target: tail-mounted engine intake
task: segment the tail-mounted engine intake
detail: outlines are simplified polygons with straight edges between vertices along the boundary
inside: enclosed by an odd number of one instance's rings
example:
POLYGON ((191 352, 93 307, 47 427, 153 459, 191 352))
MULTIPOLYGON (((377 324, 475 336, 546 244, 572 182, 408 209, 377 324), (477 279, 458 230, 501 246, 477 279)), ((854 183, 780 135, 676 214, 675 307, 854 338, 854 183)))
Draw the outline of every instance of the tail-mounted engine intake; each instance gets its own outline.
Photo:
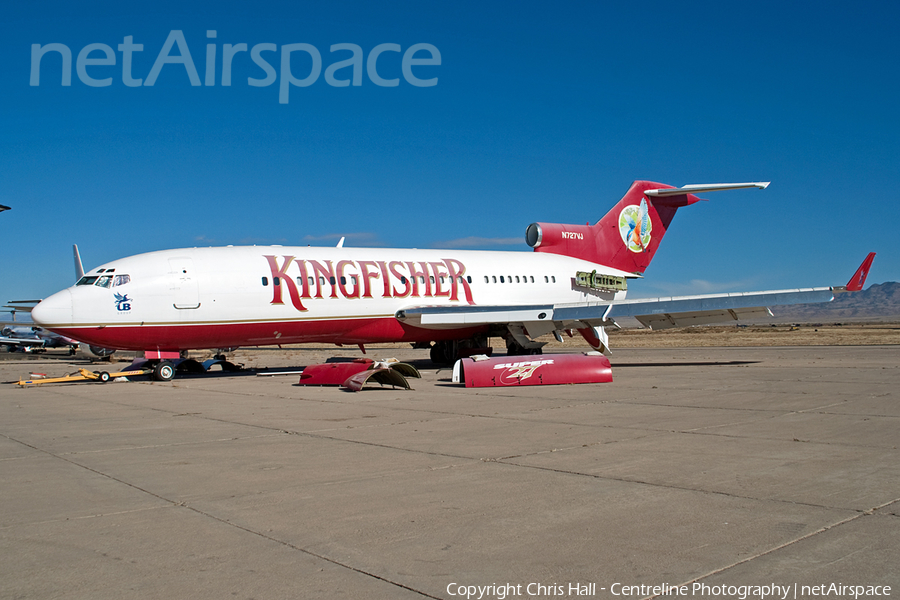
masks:
POLYGON ((591 226, 548 223, 533 223, 526 228, 526 241, 529 246, 536 249, 546 250, 552 247, 554 253, 573 255, 565 250, 570 250, 574 252, 585 247, 592 247, 595 242, 595 233, 591 226))

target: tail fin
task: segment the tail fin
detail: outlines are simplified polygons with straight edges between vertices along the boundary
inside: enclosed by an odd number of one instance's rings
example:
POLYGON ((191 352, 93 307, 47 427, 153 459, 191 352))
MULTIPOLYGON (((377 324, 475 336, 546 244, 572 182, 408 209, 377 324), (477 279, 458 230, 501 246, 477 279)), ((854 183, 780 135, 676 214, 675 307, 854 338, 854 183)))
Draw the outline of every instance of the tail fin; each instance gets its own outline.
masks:
POLYGON ((538 252, 548 252, 582 259, 630 273, 642 274, 650 263, 678 208, 692 204, 700 200, 693 192, 715 191, 755 187, 764 189, 769 183, 751 183, 690 185, 680 188, 648 181, 635 181, 621 200, 602 218, 594 226, 535 223, 529 226, 526 233, 526 241, 538 252))
POLYGON ((74 261, 76 276, 76 282, 81 279, 84 275, 84 271, 80 255, 77 245, 78 244, 74 244, 73 247, 74 261))

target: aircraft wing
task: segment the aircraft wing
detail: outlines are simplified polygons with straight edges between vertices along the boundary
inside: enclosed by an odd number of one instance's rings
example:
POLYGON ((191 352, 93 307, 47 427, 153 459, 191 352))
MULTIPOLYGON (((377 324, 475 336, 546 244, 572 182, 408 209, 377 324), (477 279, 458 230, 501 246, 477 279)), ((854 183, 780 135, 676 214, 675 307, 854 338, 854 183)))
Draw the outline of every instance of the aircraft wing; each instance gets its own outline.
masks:
POLYGON ((614 324, 616 318, 633 317, 647 327, 658 329, 732 321, 742 319, 773 316, 768 307, 804 303, 827 302, 833 300, 833 287, 672 297, 554 305, 419 307, 407 309, 398 314, 398 318, 421 327, 438 329, 463 325, 522 323, 534 338, 536 330, 573 329, 614 324))
POLYGON ((627 299, 583 303, 492 306, 414 307, 397 312, 397 318, 406 323, 425 328, 443 329, 468 325, 507 325, 511 334, 526 347, 538 347, 543 344, 532 341, 536 337, 565 330, 578 330, 593 346, 608 349, 602 327, 616 324, 616 318, 634 317, 646 327, 661 329, 725 322, 773 316, 769 307, 809 303, 832 302, 835 292, 861 290, 875 254, 870 253, 848 283, 843 286, 639 299, 627 299))
POLYGON ((19 346, 44 346, 44 340, 37 338, 24 338, 9 336, 0 336, 0 345, 19 346))

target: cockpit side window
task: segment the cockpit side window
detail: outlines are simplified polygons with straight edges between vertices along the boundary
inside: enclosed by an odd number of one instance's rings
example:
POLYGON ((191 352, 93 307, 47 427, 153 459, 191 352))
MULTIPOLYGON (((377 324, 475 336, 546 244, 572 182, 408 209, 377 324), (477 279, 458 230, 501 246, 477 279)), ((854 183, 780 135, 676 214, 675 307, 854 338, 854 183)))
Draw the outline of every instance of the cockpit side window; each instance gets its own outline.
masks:
POLYGON ((131 279, 129 274, 121 274, 120 275, 116 275, 113 283, 113 287, 115 287, 129 283, 131 279))
POLYGON ((105 275, 100 277, 95 284, 96 286, 101 287, 107 288, 111 287, 113 278, 112 276, 105 275))
POLYGON ((76 284, 77 286, 88 285, 93 285, 97 281, 98 277, 96 276, 83 276, 76 284))

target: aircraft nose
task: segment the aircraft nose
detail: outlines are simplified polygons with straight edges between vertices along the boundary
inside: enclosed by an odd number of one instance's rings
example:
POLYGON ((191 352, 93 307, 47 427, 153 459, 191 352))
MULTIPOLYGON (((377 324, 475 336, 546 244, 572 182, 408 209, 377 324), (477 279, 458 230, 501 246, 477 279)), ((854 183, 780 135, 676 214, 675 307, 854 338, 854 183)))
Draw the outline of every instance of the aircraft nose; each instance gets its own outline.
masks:
POLYGON ((66 289, 50 296, 39 303, 31 312, 32 320, 37 324, 52 330, 52 327, 70 325, 73 323, 73 308, 72 295, 70 290, 66 289))

